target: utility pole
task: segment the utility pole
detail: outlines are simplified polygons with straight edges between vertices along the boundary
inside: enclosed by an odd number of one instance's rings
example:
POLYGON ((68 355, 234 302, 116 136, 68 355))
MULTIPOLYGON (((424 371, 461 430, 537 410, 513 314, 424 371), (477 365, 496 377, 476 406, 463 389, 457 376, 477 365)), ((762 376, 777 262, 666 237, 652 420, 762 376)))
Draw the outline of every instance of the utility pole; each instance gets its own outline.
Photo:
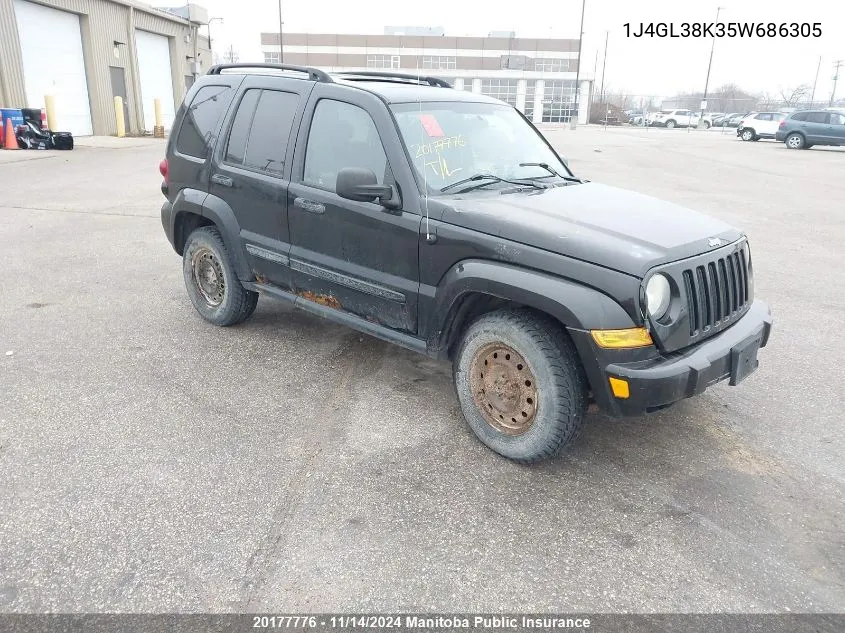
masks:
POLYGON ((575 113, 575 118, 570 117, 570 129, 575 129, 579 112, 580 105, 579 94, 580 93, 579 86, 582 47, 584 18, 585 10, 586 0, 582 0, 582 7, 579 32, 578 47, 578 60, 576 70, 575 91, 574 95, 575 113))
POLYGON ((820 55, 818 64, 812 91, 810 103, 810 107, 814 106, 813 105, 817 84, 822 58, 820 55))
MULTIPOLYGON (((700 124, 703 120, 704 114, 706 107, 706 102, 709 83, 709 79, 711 70, 716 38, 714 34, 711 46, 711 50, 708 65, 704 90, 701 106, 701 113, 699 119, 700 124)), ((722 7, 717 7, 716 19, 716 23, 718 23, 720 11, 724 8, 722 7)))
POLYGON ((838 77, 840 67, 845 64, 845 60, 837 60, 834 64, 835 69, 835 73, 833 79, 833 86, 830 99, 829 106, 833 105, 835 98, 835 94, 838 77))
POLYGON ((604 104, 605 100, 604 87, 605 81, 605 77, 607 54, 607 50, 609 35, 609 31, 606 31, 606 39, 604 52, 603 63, 602 77, 601 81, 600 96, 600 101, 604 104))
POLYGON ((283 30, 282 7, 282 0, 278 0, 279 22, 279 31, 280 59, 280 63, 284 63, 283 38, 283 30))

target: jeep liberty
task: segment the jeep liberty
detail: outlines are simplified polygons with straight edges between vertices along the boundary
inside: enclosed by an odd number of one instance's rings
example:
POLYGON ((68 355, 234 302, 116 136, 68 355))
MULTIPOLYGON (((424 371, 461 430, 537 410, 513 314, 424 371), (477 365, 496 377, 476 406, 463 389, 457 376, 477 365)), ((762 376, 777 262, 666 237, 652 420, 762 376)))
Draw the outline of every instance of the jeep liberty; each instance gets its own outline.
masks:
POLYGON ((768 305, 754 298, 752 258, 746 235, 723 222, 668 202, 578 178, 536 128, 516 108, 490 97, 453 89, 442 79, 389 72, 336 73, 279 64, 231 64, 214 66, 192 86, 177 114, 160 169, 165 197, 160 216, 168 239, 181 258, 189 298, 203 319, 222 327, 241 323, 253 313, 260 293, 408 349, 451 362, 457 398, 469 426, 486 446, 522 464, 553 456, 581 431, 590 402, 611 416, 635 416, 658 410, 725 380, 734 386, 756 369, 758 349, 767 345, 772 321, 768 305))

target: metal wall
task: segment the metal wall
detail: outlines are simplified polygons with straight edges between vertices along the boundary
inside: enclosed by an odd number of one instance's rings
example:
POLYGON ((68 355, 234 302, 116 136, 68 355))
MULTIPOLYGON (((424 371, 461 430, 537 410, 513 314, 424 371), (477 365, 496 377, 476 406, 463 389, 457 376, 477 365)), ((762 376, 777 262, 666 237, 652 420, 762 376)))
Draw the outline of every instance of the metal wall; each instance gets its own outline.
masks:
MULTIPOLYGON (((116 128, 109 66, 124 68, 129 111, 128 131, 138 133, 143 123, 136 60, 134 30, 139 29, 170 37, 171 73, 176 109, 186 93, 185 77, 193 74, 192 63, 196 54, 202 65, 202 73, 212 64, 206 38, 198 38, 195 27, 186 21, 168 16, 145 5, 127 0, 40 0, 38 4, 79 14, 94 135, 110 135, 116 133, 116 128)), ((0 0, 0 107, 38 107, 44 104, 26 104, 22 59, 13 0, 0 0)), ((61 102, 56 102, 56 109, 61 108, 61 102)))

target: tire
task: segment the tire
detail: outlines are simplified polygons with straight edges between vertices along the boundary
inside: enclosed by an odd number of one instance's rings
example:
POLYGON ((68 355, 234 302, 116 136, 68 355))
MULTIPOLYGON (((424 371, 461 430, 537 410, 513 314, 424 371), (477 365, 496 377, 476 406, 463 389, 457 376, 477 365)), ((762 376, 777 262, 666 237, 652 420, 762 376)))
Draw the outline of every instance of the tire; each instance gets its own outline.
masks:
POLYGON ((741 132, 741 136, 740 136, 743 141, 752 141, 757 140, 754 130, 750 128, 744 128, 741 132))
POLYGON ((806 147, 806 143, 805 139, 802 134, 798 133, 790 133, 786 138, 784 142, 788 149, 803 149, 806 147))
POLYGON ((675 128, 676 124, 676 123, 674 120, 670 120, 666 122, 665 126, 667 129, 671 129, 675 128))
POLYGON ((578 435, 584 424, 587 405, 587 382, 577 353, 570 339, 557 321, 532 311, 521 309, 496 311, 482 316, 467 328, 453 360, 453 376, 459 402, 466 421, 481 442, 504 457, 525 464, 551 458, 578 435), (484 368, 493 368, 484 380, 484 368))
POLYGON ((709 129, 711 127, 711 123, 710 122, 705 120, 703 124, 703 125, 705 129, 709 129))
POLYGON ((189 298, 200 316, 211 323, 220 326, 231 326, 245 321, 256 309, 258 298, 258 293, 246 290, 239 281, 227 249, 217 228, 208 226, 195 229, 187 239, 183 253, 183 274, 189 298))

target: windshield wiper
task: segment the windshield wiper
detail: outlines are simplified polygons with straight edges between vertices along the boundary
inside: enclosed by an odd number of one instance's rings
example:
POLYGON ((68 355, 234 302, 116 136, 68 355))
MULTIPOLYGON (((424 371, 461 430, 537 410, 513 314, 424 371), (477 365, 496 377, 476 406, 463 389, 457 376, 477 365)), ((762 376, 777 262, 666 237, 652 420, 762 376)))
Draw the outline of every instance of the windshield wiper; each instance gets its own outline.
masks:
POLYGON ((582 181, 577 178, 569 176, 564 176, 558 172, 547 163, 542 162, 525 162, 518 165, 521 167, 539 167, 547 171, 552 175, 556 176, 564 180, 572 182, 576 182, 581 183, 582 181))
POLYGON ((506 179, 492 174, 485 174, 481 173, 449 184, 441 188, 439 192, 444 192, 455 187, 472 182, 483 180, 490 180, 491 182, 478 185, 467 189, 466 191, 479 187, 485 186, 494 182, 502 182, 522 186, 529 186, 543 190, 545 186, 529 180, 523 180, 519 181, 506 179))

